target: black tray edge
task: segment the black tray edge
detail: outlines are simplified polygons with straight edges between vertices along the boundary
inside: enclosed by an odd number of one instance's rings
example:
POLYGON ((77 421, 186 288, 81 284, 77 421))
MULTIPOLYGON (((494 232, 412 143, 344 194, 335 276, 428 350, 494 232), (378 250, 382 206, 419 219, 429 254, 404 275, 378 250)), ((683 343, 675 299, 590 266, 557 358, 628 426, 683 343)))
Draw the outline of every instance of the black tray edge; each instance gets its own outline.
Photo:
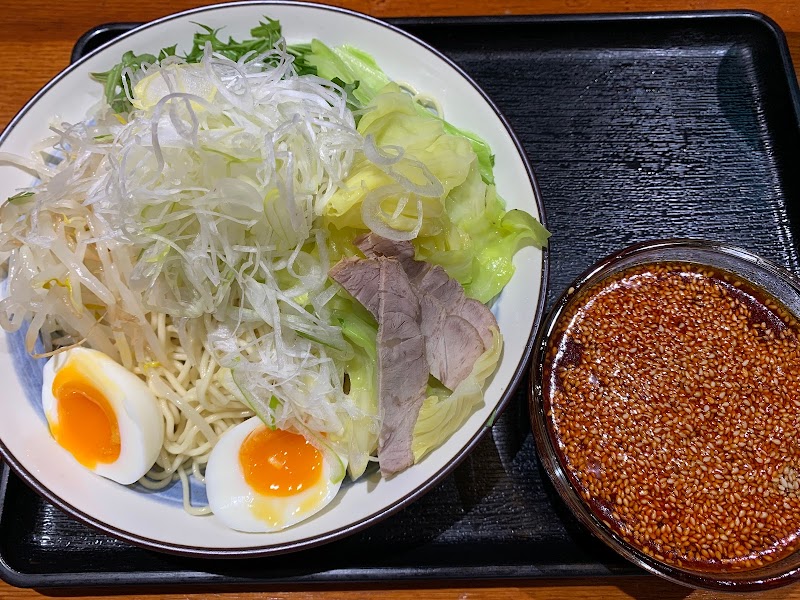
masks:
MULTIPOLYGON (((451 16, 441 17, 400 17, 384 19, 388 22, 401 28, 405 25, 421 25, 447 22, 455 25, 464 24, 498 24, 512 22, 530 22, 560 24, 573 24, 599 22, 629 22, 633 24, 650 21, 683 20, 688 21, 730 19, 752 21, 765 29, 773 39, 777 51, 781 58, 781 67, 786 76, 788 91, 794 109, 795 127, 800 130, 800 87, 785 33, 778 23, 770 16, 758 11, 747 9, 723 9, 719 10, 675 11, 629 13, 620 12, 564 14, 528 15, 451 16)), ((141 22, 110 22, 97 25, 84 32, 77 40, 71 52, 70 63, 76 62, 122 34, 130 31, 141 25, 141 22)))
MULTIPOLYGON (((14 569, 8 564, 4 555, 0 552, 0 577, 6 582, 17 587, 32 587, 30 581, 30 575, 22 573, 14 569)), ((0 460, 0 518, 5 508, 5 502, 10 471, 8 465, 4 462, 0 460)))
MULTIPOLYGON (((392 577, 386 577, 387 568, 353 570, 341 569, 300 576, 275 577, 268 580, 253 580, 247 577, 216 574, 201 571, 96 572, 74 573, 25 573, 11 567, 0 552, 0 579, 17 588, 56 589, 62 591, 91 589, 94 595, 103 589, 120 587, 151 589, 157 586, 165 594, 169 588, 186 593, 188 587, 208 591, 214 587, 228 591, 253 591, 276 590, 290 586, 294 589, 348 588, 414 582, 431 588, 458 582, 473 584, 480 582, 487 584, 502 581, 508 585, 533 579, 565 580, 575 578, 637 577, 646 574, 632 565, 628 568, 600 563, 576 563, 565 567, 553 566, 539 568, 533 565, 523 569, 518 565, 488 565, 465 572, 463 567, 456 565, 424 569, 424 567, 391 569, 392 577)), ((5 508, 6 489, 12 471, 6 463, 0 461, 0 519, 5 508)), ((205 560, 197 560, 197 568, 202 569, 205 560)))
MULTIPOLYGON (((798 127, 800 127, 800 87, 785 33, 778 23, 771 17, 762 12, 746 9, 724 9, 720 10, 674 11, 631 13, 616 12, 602 13, 527 15, 454 16, 438 17, 400 17, 384 19, 392 24, 401 27, 411 24, 420 25, 447 22, 455 24, 497 24, 518 21, 526 21, 542 23, 561 23, 624 22, 638 23, 646 21, 675 20, 687 20, 691 21, 726 18, 750 20, 767 29, 773 38, 782 62, 782 69, 786 73, 798 127)), ((79 37, 72 50, 70 57, 70 63, 78 61, 112 39, 141 25, 141 22, 108 22, 92 27, 79 37)))

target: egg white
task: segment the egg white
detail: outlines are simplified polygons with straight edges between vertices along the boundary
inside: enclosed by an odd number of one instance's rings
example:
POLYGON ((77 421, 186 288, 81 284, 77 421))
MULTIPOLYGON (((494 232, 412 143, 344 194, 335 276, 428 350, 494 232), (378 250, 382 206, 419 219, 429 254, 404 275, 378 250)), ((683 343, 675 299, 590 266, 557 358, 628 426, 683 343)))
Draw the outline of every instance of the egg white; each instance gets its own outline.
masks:
POLYGON ((345 469, 343 460, 330 449, 317 446, 323 453, 321 478, 317 483, 291 496, 265 496, 252 489, 246 481, 239 460, 239 453, 242 444, 251 432, 265 425, 258 417, 253 417, 223 433, 211 453, 205 472, 206 491, 210 508, 217 518, 228 527, 243 532, 269 532, 278 531, 304 520, 318 512, 331 502, 338 492, 345 469))
POLYGON ((73 348, 51 358, 44 367, 43 377, 42 404, 46 418, 51 429, 59 425, 58 400, 51 391, 57 372, 69 364, 75 366, 92 386, 104 395, 116 416, 120 435, 120 455, 113 463, 98 463, 90 470, 99 475, 126 485, 133 483, 142 477, 155 462, 164 443, 164 428, 163 417, 153 394, 142 380, 102 352, 85 348, 73 348))

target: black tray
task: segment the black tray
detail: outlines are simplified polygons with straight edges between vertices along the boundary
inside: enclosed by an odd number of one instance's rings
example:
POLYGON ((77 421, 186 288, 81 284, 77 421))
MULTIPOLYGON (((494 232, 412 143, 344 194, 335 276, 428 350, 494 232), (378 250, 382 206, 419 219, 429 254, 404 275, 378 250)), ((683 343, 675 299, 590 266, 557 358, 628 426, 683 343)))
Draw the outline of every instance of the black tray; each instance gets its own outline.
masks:
MULTIPOLYGON (((658 15, 405 19, 393 22, 448 54, 486 90, 510 121, 528 153, 540 183, 553 236, 548 304, 593 260, 633 242, 659 237, 698 236, 734 243, 800 271, 800 168, 800 96, 783 34, 772 21, 747 11, 658 15)), ((597 542, 573 519, 555 495, 536 458, 527 416, 527 381, 516 398, 474 452, 441 485, 402 512, 350 538, 298 554, 239 561, 187 559, 143 550, 97 533, 44 502, 13 475, 5 474, 0 491, 0 576, 18 586, 102 586, 132 584, 180 584, 276 586, 412 580, 584 577, 642 573, 597 542)), ((96 27, 79 40, 73 59, 132 27, 128 23, 96 27)))

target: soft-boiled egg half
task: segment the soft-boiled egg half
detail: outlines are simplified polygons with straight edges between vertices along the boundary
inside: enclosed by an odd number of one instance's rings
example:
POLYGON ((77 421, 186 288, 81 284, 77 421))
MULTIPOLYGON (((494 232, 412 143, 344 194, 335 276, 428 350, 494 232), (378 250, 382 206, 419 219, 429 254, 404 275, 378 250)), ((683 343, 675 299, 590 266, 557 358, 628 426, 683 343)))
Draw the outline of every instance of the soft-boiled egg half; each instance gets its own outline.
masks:
POLYGON ((210 509, 227 527, 244 532, 266 532, 277 531, 297 523, 320 511, 337 495, 347 466, 336 452, 323 443, 313 444, 301 434, 291 431, 269 428, 257 417, 253 417, 224 433, 211 452, 205 473, 206 490, 210 509))
POLYGON ((72 348, 51 358, 45 366, 43 376, 42 405, 53 438, 81 464, 97 474, 123 484, 130 484, 138 480, 152 467, 163 445, 164 435, 163 417, 153 394, 142 380, 102 352, 84 348, 72 348))

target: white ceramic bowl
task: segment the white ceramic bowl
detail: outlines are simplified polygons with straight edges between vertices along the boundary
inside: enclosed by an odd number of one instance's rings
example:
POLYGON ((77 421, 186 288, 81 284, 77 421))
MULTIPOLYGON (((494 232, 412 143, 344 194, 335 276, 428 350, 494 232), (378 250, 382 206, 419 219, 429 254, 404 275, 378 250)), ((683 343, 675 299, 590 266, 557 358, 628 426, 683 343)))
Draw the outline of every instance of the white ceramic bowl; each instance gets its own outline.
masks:
MULTIPOLYGON (((546 252, 531 247, 522 249, 514 259, 518 271, 493 307, 506 342, 501 362, 485 393, 485 402, 449 440, 411 468, 386 481, 376 474, 344 487, 330 506, 309 520, 278 533, 248 534, 227 529, 213 517, 192 517, 183 511, 176 487, 161 493, 147 493, 97 477, 83 468, 50 437, 40 406, 42 364, 26 356, 19 335, 8 335, 0 352, 0 380, 5 388, 0 398, 0 452, 16 473, 44 497, 72 515, 108 533, 148 548, 198 556, 251 556, 294 550, 326 542, 356 531, 396 511, 431 488, 456 466, 487 430, 521 378, 531 350, 533 332, 541 316, 546 275, 546 252)), ((161 19, 138 28, 101 47, 57 76, 24 107, 0 137, 0 151, 27 155, 35 142, 48 136, 47 127, 55 115, 69 123, 83 119, 91 105, 101 97, 102 86, 90 80, 89 73, 104 71, 116 64, 124 51, 151 52, 178 41, 180 50, 186 50, 199 23, 223 29, 224 34, 243 38, 264 15, 280 20, 289 43, 319 38, 330 45, 348 43, 371 53, 391 78, 406 82, 440 100, 448 120, 485 138, 496 154, 496 186, 510 208, 523 208, 543 221, 542 207, 535 181, 523 151, 504 119, 479 87, 446 57, 401 30, 369 17, 348 11, 320 5, 280 2, 246 2, 200 8, 161 19)), ((29 177, 7 166, 0 166, 0 199, 12 196, 16 188, 29 185, 29 177)))

